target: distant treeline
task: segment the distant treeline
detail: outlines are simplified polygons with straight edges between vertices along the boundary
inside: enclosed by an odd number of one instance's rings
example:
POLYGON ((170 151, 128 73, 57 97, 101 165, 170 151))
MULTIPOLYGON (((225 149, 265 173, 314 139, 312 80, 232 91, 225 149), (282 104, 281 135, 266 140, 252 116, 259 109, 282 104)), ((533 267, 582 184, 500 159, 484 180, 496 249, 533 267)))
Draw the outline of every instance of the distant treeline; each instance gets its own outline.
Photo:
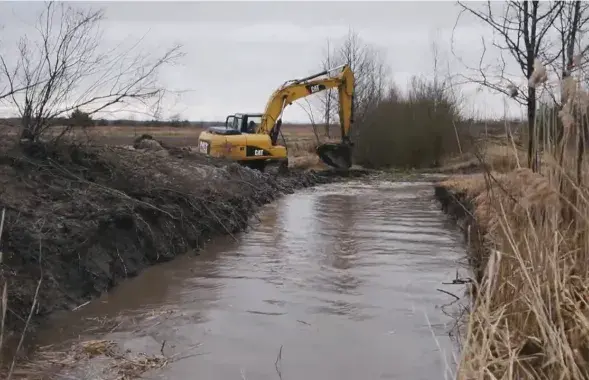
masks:
MULTIPOLYGON (((120 119, 113 120, 105 119, 93 119, 81 112, 74 112, 71 117, 67 118, 66 117, 56 118, 49 121, 51 126, 97 126, 95 127, 108 126, 141 127, 181 127, 206 128, 215 125, 222 125, 225 121, 200 121, 178 120, 142 120, 120 119)), ((467 125, 471 131, 479 133, 485 130, 496 132, 500 130, 504 130, 506 125, 510 125, 510 129, 523 125, 525 122, 518 120, 486 120, 468 119, 461 122, 467 125)), ((0 118, 0 125, 6 126, 17 127, 21 125, 21 118, 0 118)), ((283 124, 286 128, 287 126, 296 127, 306 127, 311 128, 313 124, 307 123, 301 123, 291 122, 283 124)), ((319 122, 317 132, 320 133, 325 130, 325 125, 319 122)), ((339 125, 331 124, 330 129, 339 129, 339 125)))
MULTIPOLYGON (((85 124, 73 118, 62 117, 49 120, 50 125, 55 126, 73 125, 74 126, 121 126, 136 127, 140 126, 161 127, 207 127, 213 125, 223 124, 225 121, 201 121, 177 120, 171 121, 167 120, 141 120, 119 119, 114 120, 104 119, 86 119, 85 124)), ((19 127, 21 124, 21 118, 0 118, 0 124, 7 126, 19 127)))
MULTIPOLYGON (((68 118, 56 118, 49 121, 51 126, 94 126, 98 127, 105 126, 143 127, 182 127, 205 128, 215 125, 224 125, 225 121, 193 121, 185 120, 181 121, 159 120, 141 120, 119 119, 114 120, 104 119, 89 119, 83 120, 68 118)), ((0 118, 0 125, 15 127, 21 126, 21 118, 0 118)), ((290 123, 284 123, 284 126, 289 126, 312 127, 311 123, 300 123, 292 122, 290 123)), ((339 128, 339 125, 331 125, 330 128, 339 128)), ((325 127, 321 123, 321 128, 325 127)))

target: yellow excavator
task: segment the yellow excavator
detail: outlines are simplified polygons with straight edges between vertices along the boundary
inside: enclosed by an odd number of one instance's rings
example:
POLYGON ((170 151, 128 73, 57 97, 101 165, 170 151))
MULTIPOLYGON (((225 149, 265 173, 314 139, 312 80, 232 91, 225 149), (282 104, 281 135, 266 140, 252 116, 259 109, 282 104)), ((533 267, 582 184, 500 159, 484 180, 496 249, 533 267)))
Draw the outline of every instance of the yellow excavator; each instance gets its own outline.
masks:
POLYGON ((328 143, 318 146, 316 152, 323 162, 330 166, 340 169, 347 169, 351 166, 352 144, 349 134, 353 120, 354 96, 354 74, 347 64, 300 79, 288 81, 274 92, 267 103, 264 113, 260 114, 237 113, 227 117, 224 126, 216 126, 210 127, 199 135, 198 146, 199 152, 210 156, 227 158, 253 168, 263 171, 267 164, 277 164, 283 167, 288 165, 287 147, 277 143, 281 130, 282 121, 281 116, 286 106, 297 100, 331 88, 338 88, 339 102, 339 115, 341 130, 341 143, 328 143), (331 76, 334 72, 338 73, 331 76))

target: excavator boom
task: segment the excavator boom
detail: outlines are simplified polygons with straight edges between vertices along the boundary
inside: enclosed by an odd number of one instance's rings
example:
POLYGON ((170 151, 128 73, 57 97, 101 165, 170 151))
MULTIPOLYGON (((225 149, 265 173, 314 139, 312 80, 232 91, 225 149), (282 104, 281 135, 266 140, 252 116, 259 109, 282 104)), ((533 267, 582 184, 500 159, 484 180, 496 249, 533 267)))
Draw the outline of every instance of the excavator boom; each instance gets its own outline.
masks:
POLYGON ((353 119, 354 74, 348 65, 343 65, 332 69, 328 70, 300 79, 287 82, 273 93, 268 102, 260 124, 257 129, 256 133, 270 134, 272 144, 276 144, 281 124, 280 118, 286 106, 299 99, 333 88, 338 88, 339 108, 339 114, 342 143, 321 144, 317 149, 317 154, 328 165, 338 168, 349 168, 351 164, 351 144, 349 134, 353 119), (339 70, 338 74, 331 77, 327 75, 339 70))

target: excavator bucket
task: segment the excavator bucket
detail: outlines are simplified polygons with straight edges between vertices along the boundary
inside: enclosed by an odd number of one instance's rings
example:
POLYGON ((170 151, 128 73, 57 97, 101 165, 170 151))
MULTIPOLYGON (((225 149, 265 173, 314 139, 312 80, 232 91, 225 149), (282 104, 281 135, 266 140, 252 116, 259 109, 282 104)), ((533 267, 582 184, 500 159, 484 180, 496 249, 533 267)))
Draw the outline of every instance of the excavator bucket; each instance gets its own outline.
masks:
POLYGON ((351 156, 352 154, 350 145, 345 143, 327 143, 317 146, 316 152, 322 161, 328 165, 335 168, 340 169, 349 169, 352 164, 351 156))

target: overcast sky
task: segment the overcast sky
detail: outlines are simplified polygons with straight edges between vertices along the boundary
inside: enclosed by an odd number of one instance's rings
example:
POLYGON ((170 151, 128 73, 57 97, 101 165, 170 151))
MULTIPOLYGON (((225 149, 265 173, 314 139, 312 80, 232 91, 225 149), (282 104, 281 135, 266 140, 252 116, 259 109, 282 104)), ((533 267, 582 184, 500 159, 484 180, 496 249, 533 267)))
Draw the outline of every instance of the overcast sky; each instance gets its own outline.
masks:
MULTIPOLYGON (((169 100, 164 117, 177 113, 189 120, 223 120, 227 114, 238 112, 262 112, 270 93, 286 80, 307 75, 319 70, 323 52, 329 38, 334 46, 347 34, 349 27, 357 32, 363 41, 380 50, 390 69, 390 74, 399 86, 405 86, 412 75, 433 75, 432 42, 437 44, 443 70, 455 74, 464 70, 450 51, 452 33, 459 11, 455 2, 311 2, 291 1, 282 2, 74 2, 75 6, 101 8, 106 10, 106 19, 103 23, 105 45, 135 40, 145 35, 142 47, 156 53, 176 43, 182 44, 185 54, 179 65, 163 70, 162 79, 171 90, 189 90, 169 100)), ((42 9, 44 3, 16 2, 1 2, 0 7, 0 21, 3 47, 13 44, 16 38, 24 33, 32 33, 30 25, 36 12, 42 9)), ((465 111, 483 116, 502 116, 506 111, 521 116, 520 108, 512 101, 506 103, 503 96, 480 92, 472 86, 461 88, 465 99, 465 111)), ((467 63, 476 64, 481 52, 481 36, 490 36, 488 31, 471 18, 464 18, 454 32, 454 51, 467 63)), ((308 116, 300 106, 307 107, 305 102, 300 101, 285 110, 285 121, 308 121, 308 116)))

